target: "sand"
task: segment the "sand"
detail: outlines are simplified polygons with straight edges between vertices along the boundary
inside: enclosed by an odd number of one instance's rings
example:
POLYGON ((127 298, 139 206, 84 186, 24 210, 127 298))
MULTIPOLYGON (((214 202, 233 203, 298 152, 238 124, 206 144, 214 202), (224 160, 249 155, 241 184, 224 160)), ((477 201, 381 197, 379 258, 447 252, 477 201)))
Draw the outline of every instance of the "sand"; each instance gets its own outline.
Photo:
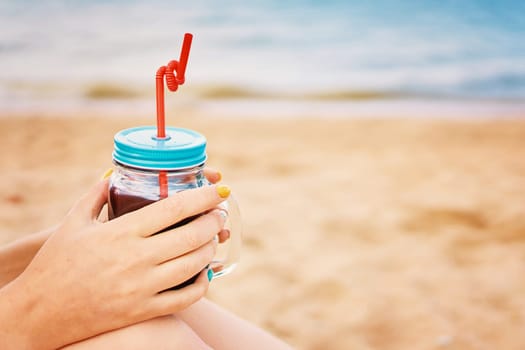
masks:
MULTIPOLYGON (((208 296, 225 307, 271 331, 301 349, 525 349, 525 120, 505 120, 330 119, 284 120, 205 118, 191 115, 178 121, 178 125, 197 129, 209 138, 209 165, 220 169, 241 205, 244 222, 244 244, 241 263, 234 273, 213 283, 208 296)), ((105 116, 45 117, 36 114, 0 118, 0 136, 2 181, 0 185, 0 244, 56 223, 80 195, 111 165, 112 135, 120 129, 151 122, 140 118, 109 118, 105 116)))

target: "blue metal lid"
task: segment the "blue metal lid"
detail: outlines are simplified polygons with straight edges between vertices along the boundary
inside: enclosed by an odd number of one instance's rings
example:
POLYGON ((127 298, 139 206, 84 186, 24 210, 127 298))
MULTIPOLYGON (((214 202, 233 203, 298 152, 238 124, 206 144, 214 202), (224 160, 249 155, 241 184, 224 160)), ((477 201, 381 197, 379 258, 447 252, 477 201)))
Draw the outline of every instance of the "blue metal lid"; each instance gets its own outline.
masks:
POLYGON ((143 126, 123 130, 117 133, 114 138, 114 144, 113 159, 121 164, 141 169, 172 170, 197 166, 203 164, 206 159, 206 138, 201 134, 189 129, 170 127, 166 127, 166 138, 162 139, 157 138, 156 134, 157 130, 155 126, 143 126))

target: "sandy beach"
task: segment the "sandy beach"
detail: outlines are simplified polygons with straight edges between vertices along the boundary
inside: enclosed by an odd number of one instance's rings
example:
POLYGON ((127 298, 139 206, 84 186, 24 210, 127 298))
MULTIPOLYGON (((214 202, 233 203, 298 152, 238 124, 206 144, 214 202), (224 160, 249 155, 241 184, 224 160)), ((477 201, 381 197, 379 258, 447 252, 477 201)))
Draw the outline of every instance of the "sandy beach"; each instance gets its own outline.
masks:
MULTIPOLYGON (((240 266, 232 275, 211 284, 209 298, 280 336, 298 349, 524 349, 525 339, 525 120, 423 120, 398 118, 380 119, 336 119, 318 118, 277 120, 212 118, 189 114, 176 120, 176 125, 195 129, 208 136, 208 164, 223 171, 224 182, 231 186, 240 204, 244 221, 244 244, 240 266)), ((75 201, 111 164, 112 136, 120 129, 153 122, 143 118, 111 118, 101 115, 42 117, 37 112, 21 116, 0 118, 1 168, 4 180, 0 183, 0 244, 57 223, 75 201)))

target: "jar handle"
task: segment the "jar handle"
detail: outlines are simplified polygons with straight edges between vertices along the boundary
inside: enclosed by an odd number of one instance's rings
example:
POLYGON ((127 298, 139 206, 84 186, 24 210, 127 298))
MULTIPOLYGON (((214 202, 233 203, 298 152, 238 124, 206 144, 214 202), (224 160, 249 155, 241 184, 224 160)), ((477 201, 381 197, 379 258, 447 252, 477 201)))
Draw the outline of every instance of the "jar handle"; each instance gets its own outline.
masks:
POLYGON ((229 230, 230 236, 228 240, 223 243, 220 243, 217 249, 217 254, 210 264, 210 267, 214 273, 213 278, 224 276, 234 270, 239 260, 242 243, 242 225, 240 213, 238 205, 233 195, 230 195, 228 199, 220 204, 219 208, 223 209, 229 214, 225 224, 224 228, 229 230))

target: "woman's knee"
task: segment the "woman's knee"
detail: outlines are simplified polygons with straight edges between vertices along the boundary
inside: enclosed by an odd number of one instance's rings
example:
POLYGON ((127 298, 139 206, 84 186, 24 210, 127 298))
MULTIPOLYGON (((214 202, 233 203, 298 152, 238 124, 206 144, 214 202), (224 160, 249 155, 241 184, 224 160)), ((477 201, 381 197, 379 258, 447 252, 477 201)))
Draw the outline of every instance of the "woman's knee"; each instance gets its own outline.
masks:
POLYGON ((160 349, 171 350, 186 349, 207 350, 211 349, 188 325, 176 316, 171 315, 156 318, 139 323, 123 328, 102 334, 92 338, 71 345, 63 349, 71 350, 100 349, 126 349, 133 350, 160 349))

